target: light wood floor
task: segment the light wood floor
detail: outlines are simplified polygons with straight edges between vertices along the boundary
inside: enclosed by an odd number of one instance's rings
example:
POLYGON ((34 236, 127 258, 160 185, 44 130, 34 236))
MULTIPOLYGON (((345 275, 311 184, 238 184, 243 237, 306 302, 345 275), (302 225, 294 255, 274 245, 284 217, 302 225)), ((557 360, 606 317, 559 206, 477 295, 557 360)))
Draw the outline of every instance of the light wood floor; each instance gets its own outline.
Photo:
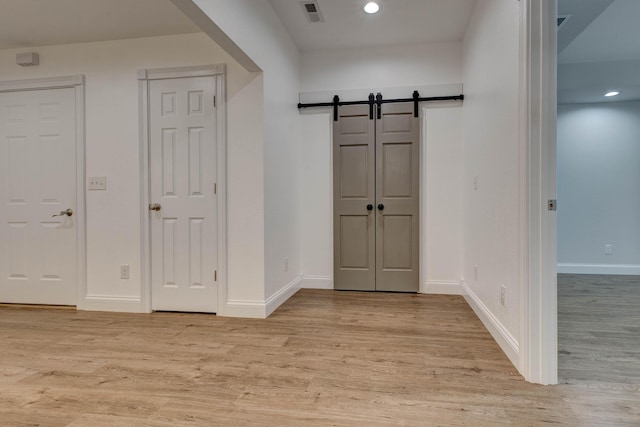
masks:
POLYGON ((559 381, 568 384, 597 385, 615 388, 640 388, 640 276, 582 275, 560 274, 558 278, 559 381))
POLYGON ((214 425, 291 426, 393 426, 404 425, 533 426, 551 424, 582 426, 640 425, 640 398, 637 387, 601 387, 594 385, 537 386, 524 382, 461 297, 401 294, 386 294, 301 290, 267 320, 219 318, 210 315, 163 313, 147 315, 82 312, 67 310, 0 306, 0 426, 205 426, 214 425))

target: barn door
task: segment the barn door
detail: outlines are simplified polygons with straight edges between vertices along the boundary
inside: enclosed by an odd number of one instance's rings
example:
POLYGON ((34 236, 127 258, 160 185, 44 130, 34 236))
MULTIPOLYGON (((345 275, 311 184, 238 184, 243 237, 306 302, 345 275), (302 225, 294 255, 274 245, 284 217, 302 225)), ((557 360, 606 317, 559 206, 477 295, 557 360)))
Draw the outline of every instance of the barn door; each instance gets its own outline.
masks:
POLYGON ((368 105, 343 106, 339 110, 338 120, 334 125, 334 288, 346 290, 417 292, 419 279, 419 122, 413 115, 413 104, 384 104, 379 119, 376 114, 370 118, 368 105))

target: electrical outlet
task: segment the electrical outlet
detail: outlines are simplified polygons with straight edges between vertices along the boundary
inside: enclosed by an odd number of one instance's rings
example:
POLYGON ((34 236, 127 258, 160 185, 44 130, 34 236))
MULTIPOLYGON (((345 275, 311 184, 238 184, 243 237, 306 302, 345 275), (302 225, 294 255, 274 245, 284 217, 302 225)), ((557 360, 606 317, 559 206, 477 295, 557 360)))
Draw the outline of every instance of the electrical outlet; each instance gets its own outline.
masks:
POLYGON ((123 279, 129 279, 130 277, 130 266, 128 265, 121 265, 120 268, 120 278, 123 279))
POLYGON ((478 176, 476 176, 478 175, 474 176, 473 184, 473 188, 474 190, 478 190, 478 176))
POLYGON ((506 307, 506 289, 504 285, 500 285, 500 302, 503 307, 506 307))
POLYGON ((288 257, 284 257, 284 270, 286 273, 289 269, 289 261, 288 257))
POLYGON ((477 281, 478 279, 478 267, 476 264, 474 267, 474 280, 477 281))
POLYGON ((88 190, 106 190, 107 184, 107 179, 104 175, 103 177, 89 177, 88 180, 88 190))
POLYGON ((604 251, 605 255, 612 255, 613 253, 613 245, 610 244, 606 244, 604 247, 604 251))

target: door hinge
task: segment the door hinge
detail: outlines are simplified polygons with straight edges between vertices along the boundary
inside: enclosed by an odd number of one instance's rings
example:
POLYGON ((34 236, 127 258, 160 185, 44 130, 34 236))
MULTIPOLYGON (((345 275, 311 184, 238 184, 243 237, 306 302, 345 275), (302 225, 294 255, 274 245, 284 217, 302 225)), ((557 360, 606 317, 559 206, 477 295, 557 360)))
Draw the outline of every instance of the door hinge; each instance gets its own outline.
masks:
POLYGON ((217 183, 214 183, 214 194, 217 194, 217 183))
POLYGON ((216 95, 214 95, 213 98, 213 105, 215 109, 216 107, 216 95))
POLYGON ((549 199, 548 202, 548 210, 551 211, 556 211, 557 209, 557 200, 555 199, 549 199))
POLYGON ((217 282, 217 270, 215 270, 214 273, 214 282, 217 282))

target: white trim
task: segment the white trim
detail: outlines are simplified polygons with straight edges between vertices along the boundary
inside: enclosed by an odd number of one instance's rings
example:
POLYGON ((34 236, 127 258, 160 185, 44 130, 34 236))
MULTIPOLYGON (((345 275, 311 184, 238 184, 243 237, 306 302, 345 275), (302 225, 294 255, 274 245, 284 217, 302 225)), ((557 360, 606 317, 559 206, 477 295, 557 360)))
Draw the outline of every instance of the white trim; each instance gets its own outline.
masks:
POLYGON ((176 78, 199 77, 216 76, 225 74, 225 64, 217 64, 215 65, 195 66, 152 69, 146 69, 138 70, 138 80, 146 80, 169 79, 176 78))
POLYGON ((151 313, 151 291, 150 287, 151 269, 150 255, 148 247, 150 240, 150 224, 148 215, 149 187, 150 183, 149 172, 149 132, 148 95, 148 81, 140 79, 141 73, 139 72, 138 90, 139 94, 139 148, 140 154, 139 158, 141 175, 140 184, 141 203, 140 207, 141 211, 141 275, 140 293, 143 312, 151 313))
POLYGON ((519 362, 519 344, 518 342, 491 311, 471 289, 463 280, 462 285, 464 298, 493 337, 514 366, 517 367, 519 362))
POLYGON ((238 300, 230 300, 226 302, 225 313, 225 317, 255 318, 260 319, 265 319, 265 306, 264 302, 260 301, 238 300))
POLYGON ((427 136, 427 112, 424 105, 420 108, 419 118, 420 122, 419 136, 420 140, 419 149, 419 215, 419 228, 418 232, 419 236, 419 248, 418 279, 419 283, 418 290, 419 293, 431 293, 426 285, 427 281, 427 250, 426 239, 428 227, 427 215, 427 191, 428 185, 427 172, 426 168, 428 163, 427 136))
POLYGON ((77 268, 78 308, 83 307, 84 299, 86 295, 88 286, 87 279, 87 231, 86 227, 87 221, 86 190, 85 186, 86 178, 86 166, 85 143, 86 138, 85 121, 85 83, 84 76, 74 76, 73 81, 75 91, 76 127, 76 204, 78 212, 77 223, 77 268))
POLYGON ((302 275, 301 288, 310 289, 325 289, 334 290, 333 277, 329 276, 324 276, 302 275))
POLYGON ((77 296, 76 305, 78 309, 83 309, 83 301, 86 294, 87 274, 87 257, 86 250, 87 244, 86 221, 85 180, 85 80, 84 75, 6 81, 0 81, 0 92, 11 92, 69 88, 74 89, 75 101, 75 134, 76 144, 75 148, 76 160, 76 207, 77 215, 75 220, 77 225, 76 230, 76 276, 77 296))
POLYGON ((144 311, 140 298, 136 297, 124 296, 102 295, 87 295, 83 301, 82 308, 77 308, 80 310, 97 311, 120 312, 140 313, 144 311))
POLYGON ((218 300, 216 314, 223 316, 227 314, 227 233, 227 166, 226 90, 226 66, 223 64, 213 65, 159 69, 138 70, 140 136, 140 165, 141 175, 140 179, 141 203, 141 258, 142 262, 141 275, 141 306, 143 312, 151 312, 151 293, 150 226, 148 204, 150 203, 149 160, 149 81, 159 79, 214 76, 216 84, 216 139, 217 161, 217 229, 218 243, 217 252, 218 256, 217 277, 218 300))
POLYGON ((245 300, 231 300, 226 302, 225 316, 230 317, 256 318, 265 319, 299 290, 301 286, 302 276, 298 276, 291 282, 265 301, 245 300))
POLYGON ((301 288, 302 275, 298 275, 296 278, 265 301, 265 318, 269 316, 281 305, 294 295, 301 288))
POLYGON ((529 253, 535 249, 530 247, 531 243, 529 237, 529 170, 530 166, 529 147, 529 105, 528 100, 529 92, 528 81, 530 72, 529 67, 530 58, 529 37, 529 22, 528 3, 520 1, 520 12, 519 35, 520 39, 519 54, 519 123, 518 159, 519 163, 518 208, 518 284, 520 292, 519 304, 520 318, 520 336, 522 345, 518 369, 525 379, 529 379, 529 364, 531 359, 530 352, 535 350, 528 344, 531 333, 529 294, 528 290, 531 279, 529 271, 529 253))
POLYGON ((0 81, 0 92, 6 92, 32 90, 37 90, 63 88, 77 87, 85 85, 85 79, 84 75, 75 75, 71 76, 68 76, 20 80, 4 81, 0 81))
POLYGON ((519 247, 520 321, 521 349, 519 363, 516 365, 527 381, 544 384, 557 384, 557 287, 556 258, 556 213, 547 209, 547 200, 556 198, 556 86, 556 76, 557 0, 522 0, 520 4, 520 165, 519 247))
POLYGON ((608 275, 640 275, 640 265, 618 264, 597 264, 557 263, 557 272, 564 274, 585 274, 608 275))
POLYGON ((454 295, 464 295, 465 293, 463 286, 461 281, 437 280, 428 280, 423 282, 420 293, 427 294, 454 295))
POLYGON ((217 268, 218 298, 218 309, 217 314, 221 316, 225 315, 226 303, 228 292, 228 249, 228 245, 227 206, 227 125, 226 116, 227 112, 226 89, 226 66, 220 64, 217 69, 222 68, 221 73, 217 75, 216 82, 217 111, 216 124, 217 156, 217 201, 218 205, 217 216, 217 234, 218 240, 217 244, 218 264, 217 268))

